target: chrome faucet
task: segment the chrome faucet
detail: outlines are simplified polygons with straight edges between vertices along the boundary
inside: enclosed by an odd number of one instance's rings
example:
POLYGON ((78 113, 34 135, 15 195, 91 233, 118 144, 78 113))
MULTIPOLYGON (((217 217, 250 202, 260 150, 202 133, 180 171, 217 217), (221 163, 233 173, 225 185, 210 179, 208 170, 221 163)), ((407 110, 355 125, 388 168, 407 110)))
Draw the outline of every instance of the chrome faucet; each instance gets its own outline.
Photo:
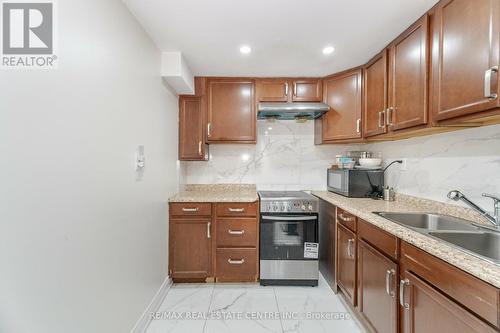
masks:
POLYGON ((452 200, 456 201, 460 200, 464 202, 474 210, 478 212, 483 216, 496 228, 500 228, 500 198, 496 196, 489 194, 483 193, 482 196, 490 198, 494 200, 494 211, 493 216, 489 213, 468 199, 464 194, 457 190, 453 190, 448 193, 447 197, 452 200))

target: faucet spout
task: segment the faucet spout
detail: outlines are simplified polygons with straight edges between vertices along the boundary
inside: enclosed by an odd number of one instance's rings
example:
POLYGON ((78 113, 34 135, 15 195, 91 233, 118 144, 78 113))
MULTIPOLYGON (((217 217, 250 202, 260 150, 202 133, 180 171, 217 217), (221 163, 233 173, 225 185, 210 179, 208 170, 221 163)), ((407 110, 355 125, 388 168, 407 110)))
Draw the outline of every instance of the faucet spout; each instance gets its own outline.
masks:
POLYGON ((492 198, 495 202, 495 212, 493 216, 488 212, 473 202, 468 199, 464 194, 457 190, 453 190, 448 193, 447 197, 452 200, 457 201, 462 201, 474 210, 479 213, 487 219, 491 224, 497 228, 500 228, 500 211, 499 207, 500 199, 496 197, 491 195, 487 195, 483 194, 483 196, 492 198))

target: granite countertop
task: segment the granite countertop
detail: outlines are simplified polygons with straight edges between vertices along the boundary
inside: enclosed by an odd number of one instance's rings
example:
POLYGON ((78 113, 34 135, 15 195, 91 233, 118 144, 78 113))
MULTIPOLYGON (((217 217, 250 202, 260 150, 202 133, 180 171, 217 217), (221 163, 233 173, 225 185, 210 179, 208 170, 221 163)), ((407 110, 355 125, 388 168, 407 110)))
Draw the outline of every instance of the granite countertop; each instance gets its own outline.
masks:
POLYGON ((361 198, 349 198, 326 191, 313 191, 312 194, 380 228, 415 246, 461 269, 482 280, 500 288, 500 266, 499 266, 454 247, 449 244, 403 226, 372 213, 376 211, 399 212, 425 212, 436 213, 453 216, 485 224, 484 220, 480 215, 469 209, 429 200, 402 195, 397 195, 396 201, 390 202, 361 198))
POLYGON ((169 199, 169 202, 254 202, 258 200, 258 197, 255 185, 249 184, 199 184, 193 185, 189 184, 184 186, 184 188, 178 193, 169 199))

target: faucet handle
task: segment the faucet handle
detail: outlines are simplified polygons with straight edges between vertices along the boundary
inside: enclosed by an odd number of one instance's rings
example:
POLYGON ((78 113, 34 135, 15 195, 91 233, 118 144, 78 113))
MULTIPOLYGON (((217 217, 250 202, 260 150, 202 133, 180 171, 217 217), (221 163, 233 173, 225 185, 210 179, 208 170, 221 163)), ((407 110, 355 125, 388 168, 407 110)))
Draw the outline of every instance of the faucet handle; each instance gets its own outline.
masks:
POLYGON ((483 193, 482 195, 483 197, 487 197, 492 199, 495 201, 495 205, 496 204, 500 203, 500 198, 497 196, 491 194, 483 193))

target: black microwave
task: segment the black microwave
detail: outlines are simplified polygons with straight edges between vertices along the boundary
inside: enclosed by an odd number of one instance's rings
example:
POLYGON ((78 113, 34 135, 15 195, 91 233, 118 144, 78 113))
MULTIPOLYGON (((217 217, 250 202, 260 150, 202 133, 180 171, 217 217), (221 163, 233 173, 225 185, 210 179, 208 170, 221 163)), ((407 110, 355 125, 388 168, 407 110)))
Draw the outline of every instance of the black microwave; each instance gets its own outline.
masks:
POLYGON ((343 195, 347 197, 358 198, 370 197, 379 189, 383 188, 384 184, 384 176, 382 170, 356 169, 328 169, 327 174, 327 189, 332 192, 343 195))

